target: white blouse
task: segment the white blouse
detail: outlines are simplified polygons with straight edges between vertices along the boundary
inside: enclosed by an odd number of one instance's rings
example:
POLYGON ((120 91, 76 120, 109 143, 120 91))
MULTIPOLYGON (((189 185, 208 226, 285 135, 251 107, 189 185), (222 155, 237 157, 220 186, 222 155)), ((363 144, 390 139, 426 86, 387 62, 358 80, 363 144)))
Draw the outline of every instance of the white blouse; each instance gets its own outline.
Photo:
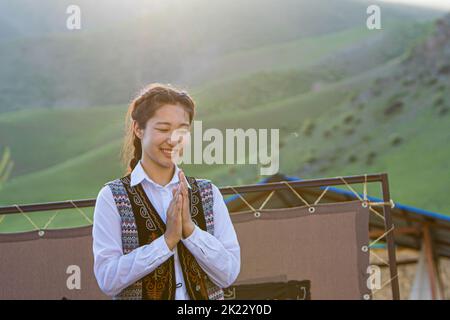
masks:
MULTIPOLYGON (((94 272, 100 288, 107 295, 114 296, 133 283, 151 272, 173 255, 175 263, 175 272, 177 287, 175 296, 176 300, 188 300, 189 296, 186 289, 176 247, 171 251, 168 247, 163 235, 149 244, 137 248, 124 256, 122 246, 121 219, 109 186, 104 186, 100 191, 96 201, 92 234, 93 238, 94 272)), ((236 279, 240 271, 240 248, 234 228, 230 218, 229 213, 219 189, 212 184, 214 204, 213 208, 214 220, 214 235, 202 230, 197 226, 189 237, 181 240, 213 282, 221 288, 229 287, 236 279)), ((163 221, 166 222, 166 212, 172 197, 172 189, 179 183, 178 173, 180 169, 176 166, 175 174, 167 185, 161 186, 150 179, 139 162, 131 174, 131 186, 141 183, 145 192, 163 221)))

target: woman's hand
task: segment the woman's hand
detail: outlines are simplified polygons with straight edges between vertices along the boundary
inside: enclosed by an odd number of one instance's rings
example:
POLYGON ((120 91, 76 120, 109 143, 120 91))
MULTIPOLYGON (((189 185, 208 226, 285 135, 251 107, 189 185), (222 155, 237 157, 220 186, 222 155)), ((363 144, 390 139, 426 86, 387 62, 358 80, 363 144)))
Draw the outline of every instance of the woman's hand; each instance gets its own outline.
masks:
POLYGON ((180 240, 182 235, 182 214, 183 198, 181 194, 181 187, 179 184, 178 188, 173 189, 173 198, 168 208, 167 213, 166 230, 164 235, 166 243, 171 251, 174 249, 180 240))
POLYGON ((179 179, 181 188, 182 204, 181 214, 182 218, 182 235, 183 239, 189 237, 193 232, 195 228, 195 224, 192 220, 190 209, 189 196, 188 191, 188 187, 184 173, 180 169, 179 175, 179 179))

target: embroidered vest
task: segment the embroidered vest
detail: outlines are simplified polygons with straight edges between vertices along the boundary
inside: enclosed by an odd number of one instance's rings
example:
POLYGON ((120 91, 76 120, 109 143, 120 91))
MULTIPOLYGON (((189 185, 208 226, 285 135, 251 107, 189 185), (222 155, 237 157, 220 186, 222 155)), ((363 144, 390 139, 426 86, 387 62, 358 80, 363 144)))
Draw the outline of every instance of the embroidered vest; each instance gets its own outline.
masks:
MULTIPOLYGON (((130 182, 130 174, 122 178, 106 183, 110 188, 121 218, 122 239, 123 253, 126 254, 139 247, 148 244, 164 234, 166 226, 148 198, 141 184, 131 187, 130 182)), ((164 300, 175 299, 176 283, 175 279, 174 256, 172 256, 150 273, 129 286, 113 299, 137 299, 164 300)), ((220 300, 224 298, 222 289, 214 284, 200 266, 194 257, 181 241, 176 246, 187 291, 192 300, 220 300)), ((206 180, 197 180, 191 177, 186 177, 191 187, 189 194, 192 219, 197 226, 213 235, 214 231, 213 208, 213 197, 211 183, 206 180)))

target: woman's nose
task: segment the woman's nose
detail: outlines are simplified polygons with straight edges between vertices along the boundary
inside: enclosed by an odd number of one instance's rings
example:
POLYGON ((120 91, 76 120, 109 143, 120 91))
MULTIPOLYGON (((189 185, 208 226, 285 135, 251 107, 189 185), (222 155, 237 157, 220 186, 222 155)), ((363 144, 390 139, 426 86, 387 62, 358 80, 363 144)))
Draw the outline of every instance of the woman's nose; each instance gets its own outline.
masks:
POLYGON ((175 138, 171 136, 171 138, 170 136, 167 142, 171 147, 173 147, 180 143, 180 138, 175 138))
POLYGON ((179 132, 175 130, 175 131, 172 132, 168 140, 168 142, 171 146, 175 146, 183 142, 183 134, 181 131, 179 132))

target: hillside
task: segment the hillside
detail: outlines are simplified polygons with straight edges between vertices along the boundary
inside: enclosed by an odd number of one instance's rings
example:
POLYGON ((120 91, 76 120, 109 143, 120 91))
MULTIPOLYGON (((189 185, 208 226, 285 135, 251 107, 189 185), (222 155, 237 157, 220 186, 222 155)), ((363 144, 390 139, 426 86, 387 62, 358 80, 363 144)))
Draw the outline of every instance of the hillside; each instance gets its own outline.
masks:
MULTIPOLYGON (((199 108, 198 119, 203 120, 205 127, 226 128, 280 128, 281 150, 281 173, 311 178, 381 172, 389 172, 392 198, 396 201, 428 210, 450 214, 445 187, 448 183, 448 148, 443 148, 448 138, 450 100, 447 95, 450 73, 449 61, 450 15, 432 23, 396 22, 387 24, 382 31, 373 32, 357 27, 331 33, 241 50, 224 55, 213 64, 217 71, 235 69, 226 76, 192 88, 192 92, 199 108)), ((122 174, 118 159, 126 103, 85 108, 40 108, 0 114, 0 145, 10 147, 15 166, 12 177, 0 191, 0 205, 95 197, 103 183, 122 174)), ((218 186, 242 183, 254 183, 259 179, 257 166, 241 165, 188 166, 184 167, 188 174, 212 179, 218 186)), ((61 227, 86 223, 75 209, 71 214, 59 214, 50 227, 61 227)), ((1 231, 15 231, 30 228, 22 216, 5 217, 0 227, 1 231)), ((37 221, 43 225, 53 213, 47 213, 37 216, 37 221)), ((378 197, 379 190, 371 187, 370 194, 378 197)), ((84 209, 88 214, 92 214, 92 209, 84 209)))
MULTIPOLYGON (((298 41, 365 26, 367 2, 344 0, 323 0, 319 1, 303 0, 251 0, 240 2, 197 0, 186 1, 174 0, 152 7, 139 11, 139 1, 131 0, 125 8, 122 1, 101 0, 95 2, 84 0, 79 3, 83 13, 83 28, 73 33, 65 29, 64 8, 68 1, 43 0, 38 3, 28 0, 17 0, 13 6, 2 5, 0 19, 8 33, 2 38, 0 33, 0 112, 33 107, 87 107, 126 103, 135 91, 143 85, 156 80, 191 87, 198 87, 217 79, 240 76, 242 71, 252 73, 267 65, 283 63, 287 67, 305 63, 297 55, 302 53, 298 41)), ((418 18, 437 14, 423 9, 405 9, 383 3, 384 24, 394 21, 413 21, 418 18)), ((324 48, 317 48, 319 54, 330 51, 323 38, 324 48)))

